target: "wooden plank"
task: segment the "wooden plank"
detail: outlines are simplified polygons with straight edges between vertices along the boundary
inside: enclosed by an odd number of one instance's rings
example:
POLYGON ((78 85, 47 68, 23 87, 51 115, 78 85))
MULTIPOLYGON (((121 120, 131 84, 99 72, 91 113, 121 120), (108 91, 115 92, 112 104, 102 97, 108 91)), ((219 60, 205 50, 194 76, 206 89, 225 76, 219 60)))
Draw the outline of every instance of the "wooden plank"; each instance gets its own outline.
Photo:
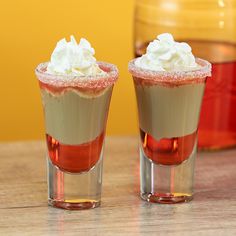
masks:
POLYGON ((139 171, 138 140, 134 137, 109 137, 106 142, 102 206, 96 209, 81 211, 68 211, 47 207, 46 167, 45 156, 45 142, 26 142, 0 143, 0 235, 93 235, 165 235, 236 235, 236 149, 225 151, 199 154, 197 159, 195 181, 195 197, 193 201, 187 204, 169 205, 150 204, 143 201, 139 198, 139 171))

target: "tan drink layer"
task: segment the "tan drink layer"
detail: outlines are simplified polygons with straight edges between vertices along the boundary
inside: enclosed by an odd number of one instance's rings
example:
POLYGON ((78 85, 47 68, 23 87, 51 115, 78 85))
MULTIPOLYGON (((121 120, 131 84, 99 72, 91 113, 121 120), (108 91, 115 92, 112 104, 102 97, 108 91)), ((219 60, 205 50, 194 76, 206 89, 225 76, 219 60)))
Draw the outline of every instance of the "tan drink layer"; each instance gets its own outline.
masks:
POLYGON ((197 130, 199 116, 201 105, 202 98, 204 91, 205 83, 200 83, 190 84, 172 87, 158 85, 148 86, 142 85, 135 82, 135 87, 137 99, 139 114, 139 120, 140 128, 145 132, 154 137, 155 139, 179 137, 191 134, 197 130))
POLYGON ((74 90, 68 90, 61 94, 54 95, 46 90, 41 88, 41 92, 44 105, 46 133, 48 134, 60 142, 64 144, 77 145, 88 142, 93 140, 102 133, 105 127, 109 106, 113 86, 110 86, 97 96, 88 96, 78 92, 74 90))

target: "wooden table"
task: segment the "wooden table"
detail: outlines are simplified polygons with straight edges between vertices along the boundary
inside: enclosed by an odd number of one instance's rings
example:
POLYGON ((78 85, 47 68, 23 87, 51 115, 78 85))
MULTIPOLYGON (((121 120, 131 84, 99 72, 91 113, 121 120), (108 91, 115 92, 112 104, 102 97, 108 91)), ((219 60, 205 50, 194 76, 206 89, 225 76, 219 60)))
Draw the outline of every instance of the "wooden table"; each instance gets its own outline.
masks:
POLYGON ((69 211, 47 207, 46 164, 45 157, 45 143, 40 141, 30 142, 0 143, 0 198, 1 202, 0 213, 0 235, 31 235, 35 236, 40 235, 103 235, 211 235, 236 235, 236 150, 232 150, 210 153, 200 153, 197 159, 195 181, 195 199, 190 203, 171 205, 165 205, 153 204, 142 201, 139 197, 139 175, 138 140, 134 137, 109 137, 106 142, 102 206, 98 209, 79 211, 69 211))

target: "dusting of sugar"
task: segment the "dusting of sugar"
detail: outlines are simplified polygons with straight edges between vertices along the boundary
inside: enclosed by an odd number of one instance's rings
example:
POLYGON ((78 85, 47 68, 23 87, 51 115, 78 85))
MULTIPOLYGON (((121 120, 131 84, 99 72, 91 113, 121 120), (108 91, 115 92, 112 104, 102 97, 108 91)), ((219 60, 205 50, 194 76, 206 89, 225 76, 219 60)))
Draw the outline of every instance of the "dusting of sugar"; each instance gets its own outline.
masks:
POLYGON ((195 83, 204 82, 206 78, 211 76, 211 65, 208 61, 198 58, 196 58, 196 63, 200 66, 193 70, 183 71, 156 71, 145 69, 140 68, 135 65, 137 58, 130 61, 128 69, 134 78, 136 82, 139 82, 143 84, 149 85, 153 85, 157 84, 169 86, 176 86, 186 84, 190 84, 195 83))
POLYGON ((114 84, 118 78, 118 70, 116 66, 112 64, 104 62, 97 62, 98 66, 107 73, 95 75, 84 76, 68 75, 59 75, 51 74, 47 72, 47 68, 48 62, 45 63, 42 63, 38 65, 35 71, 36 74, 40 82, 44 83, 44 84, 66 89, 69 87, 74 89, 91 90, 95 89, 98 91, 102 89, 104 89, 114 84))

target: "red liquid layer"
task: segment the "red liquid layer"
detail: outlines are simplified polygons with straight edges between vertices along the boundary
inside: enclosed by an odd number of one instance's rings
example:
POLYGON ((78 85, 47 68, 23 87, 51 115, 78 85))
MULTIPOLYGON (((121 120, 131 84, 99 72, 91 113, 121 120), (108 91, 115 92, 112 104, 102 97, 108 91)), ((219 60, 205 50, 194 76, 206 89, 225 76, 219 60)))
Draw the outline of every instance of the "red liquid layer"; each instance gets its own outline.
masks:
POLYGON ((155 163, 157 164, 168 165, 176 165, 180 164, 187 159, 188 159, 192 152, 194 147, 197 135, 197 131, 192 134, 181 137, 168 138, 164 138, 159 140, 154 139, 152 136, 144 132, 140 129, 140 132, 142 144, 145 155, 155 163))
POLYGON ((236 62, 231 62, 227 63, 217 63, 213 64, 212 73, 212 78, 207 81, 206 86, 205 94, 203 100, 199 126, 199 134, 198 138, 199 142, 199 148, 216 148, 228 147, 236 145, 236 62))
POLYGON ((103 144, 104 136, 104 132, 91 142, 85 143, 78 145, 66 145, 62 144, 51 136, 47 134, 46 137, 48 149, 48 153, 52 163, 62 170, 69 172, 78 173, 88 171, 96 164, 100 157, 101 151, 103 144))

